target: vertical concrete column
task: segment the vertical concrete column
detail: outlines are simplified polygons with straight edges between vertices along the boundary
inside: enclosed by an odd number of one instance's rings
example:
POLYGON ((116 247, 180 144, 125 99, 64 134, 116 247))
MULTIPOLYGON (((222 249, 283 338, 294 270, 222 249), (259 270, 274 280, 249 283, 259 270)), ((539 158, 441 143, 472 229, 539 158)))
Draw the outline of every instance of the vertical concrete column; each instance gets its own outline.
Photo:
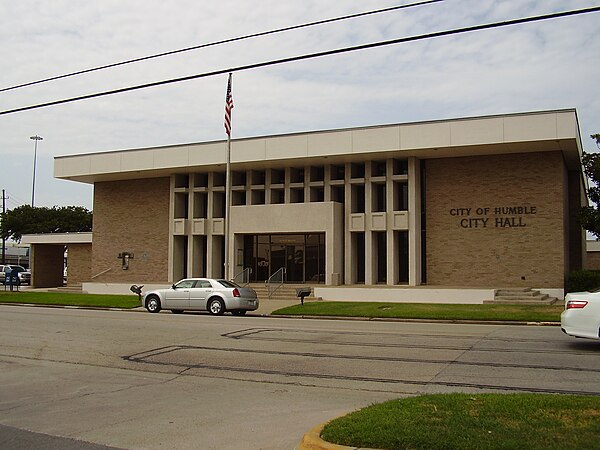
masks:
POLYGON ((420 160, 415 157, 409 157, 408 162, 408 166, 409 214, 409 286, 415 286, 420 285, 422 280, 421 261, 422 261, 421 246, 421 179, 420 160))
POLYGON ((365 175, 364 179, 365 183, 365 285, 371 285, 375 284, 377 275, 376 266, 377 261, 374 257, 376 250, 371 227, 372 215, 372 195, 371 172, 371 161, 365 161, 365 175))
POLYGON ((310 182, 311 170, 311 166, 305 166, 304 169, 304 203, 309 203, 310 201, 310 182))
POLYGON ((271 171, 268 167, 265 170, 265 204, 272 204, 271 197, 271 183, 272 185, 271 176, 271 171))
POLYGON ((345 196, 344 207, 344 252, 346 256, 344 263, 344 284, 356 284, 356 278, 355 271, 353 270, 356 265, 355 254, 352 250, 352 242, 350 228, 351 200, 352 202, 350 179, 351 163, 346 163, 344 171, 344 192, 345 196))
POLYGON ((194 256, 193 247, 192 220, 194 216, 194 192, 193 188, 194 184, 194 175, 190 173, 187 174, 188 180, 188 186, 186 190, 188 197, 187 215, 185 218, 185 233, 187 237, 187 270, 186 277, 191 277, 193 270, 193 260, 194 256))
POLYGON ((284 204, 288 204, 291 203, 291 194, 290 190, 291 174, 291 168, 286 166, 285 170, 284 183, 284 204))
POLYGON ((212 232, 213 228, 214 214, 214 173, 210 172, 208 175, 207 216, 207 235, 206 256, 207 254, 206 263, 206 271, 207 277, 214 277, 217 275, 214 271, 214 261, 215 245, 212 232))
POLYGON ((393 171, 393 159, 388 159, 386 163, 386 232, 387 272, 386 277, 387 281, 387 285, 394 285, 398 284, 398 275, 399 271, 397 266, 399 258, 396 255, 396 246, 394 240, 394 231, 392 227, 394 203, 393 180, 392 181, 393 171))
POLYGON ((175 196, 174 192, 175 184, 175 175, 171 175, 170 180, 170 189, 169 212, 169 230, 168 253, 168 279, 171 283, 176 280, 173 280, 174 276, 174 214, 175 196))
POLYGON ((325 164, 323 167, 324 173, 324 201, 326 202, 330 202, 331 200, 331 183, 330 185, 331 177, 331 170, 330 165, 325 164))

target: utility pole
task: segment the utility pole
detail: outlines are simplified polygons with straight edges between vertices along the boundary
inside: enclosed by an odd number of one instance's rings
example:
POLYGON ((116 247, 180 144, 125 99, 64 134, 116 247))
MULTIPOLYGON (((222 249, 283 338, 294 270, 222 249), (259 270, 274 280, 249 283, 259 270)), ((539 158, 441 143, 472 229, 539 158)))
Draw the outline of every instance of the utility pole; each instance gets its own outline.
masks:
MULTIPOLYGON (((6 264, 6 241, 4 235, 4 233, 2 233, 2 265, 6 264)), ((2 219, 3 217, 2 223, 4 223, 4 218, 6 210, 6 206, 5 201, 7 198, 5 195, 5 189, 2 189, 2 214, 3 212, 2 219)))
POLYGON ((39 140, 43 140, 43 138, 37 135, 33 136, 31 136, 30 139, 35 141, 34 151, 33 170, 32 193, 31 206, 33 209, 34 205, 35 185, 36 171, 37 149, 38 142, 39 140))

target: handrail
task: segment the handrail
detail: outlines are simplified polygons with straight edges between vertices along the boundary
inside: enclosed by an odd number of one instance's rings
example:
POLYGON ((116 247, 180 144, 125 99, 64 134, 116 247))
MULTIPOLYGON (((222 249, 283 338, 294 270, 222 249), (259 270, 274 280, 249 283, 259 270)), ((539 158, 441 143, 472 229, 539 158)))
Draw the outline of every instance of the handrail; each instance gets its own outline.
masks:
POLYGON ((283 285, 286 272, 286 267, 282 267, 270 276, 266 283, 267 287, 268 298, 270 299, 273 293, 283 285))
POLYGON ((113 269, 111 268, 109 268, 95 275, 90 277, 90 279, 93 279, 108 272, 109 271, 113 269))
POLYGON ((247 286, 250 282, 250 276, 252 272, 252 268, 249 267, 244 269, 233 277, 232 281, 237 284, 243 287, 247 286))

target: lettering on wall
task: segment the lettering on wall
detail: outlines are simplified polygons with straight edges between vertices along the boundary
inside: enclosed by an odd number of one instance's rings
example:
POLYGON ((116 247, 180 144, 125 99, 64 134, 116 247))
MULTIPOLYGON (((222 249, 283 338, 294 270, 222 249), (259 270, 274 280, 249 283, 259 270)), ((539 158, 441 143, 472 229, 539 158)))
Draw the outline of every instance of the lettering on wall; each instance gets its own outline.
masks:
POLYGON ((522 228, 527 227, 531 217, 536 215, 538 211, 536 206, 498 206, 494 207, 478 207, 474 208, 458 207, 449 209, 450 216, 456 217, 459 227, 466 229, 501 228, 522 228))

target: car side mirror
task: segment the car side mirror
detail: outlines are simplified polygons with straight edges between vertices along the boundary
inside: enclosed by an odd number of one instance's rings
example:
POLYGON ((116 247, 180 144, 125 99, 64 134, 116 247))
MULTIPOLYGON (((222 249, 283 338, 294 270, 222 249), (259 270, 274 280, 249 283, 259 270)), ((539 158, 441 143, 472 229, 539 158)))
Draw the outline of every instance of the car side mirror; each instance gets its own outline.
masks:
POLYGON ((172 289, 174 289, 175 291, 176 287, 175 284, 172 284, 172 289))

